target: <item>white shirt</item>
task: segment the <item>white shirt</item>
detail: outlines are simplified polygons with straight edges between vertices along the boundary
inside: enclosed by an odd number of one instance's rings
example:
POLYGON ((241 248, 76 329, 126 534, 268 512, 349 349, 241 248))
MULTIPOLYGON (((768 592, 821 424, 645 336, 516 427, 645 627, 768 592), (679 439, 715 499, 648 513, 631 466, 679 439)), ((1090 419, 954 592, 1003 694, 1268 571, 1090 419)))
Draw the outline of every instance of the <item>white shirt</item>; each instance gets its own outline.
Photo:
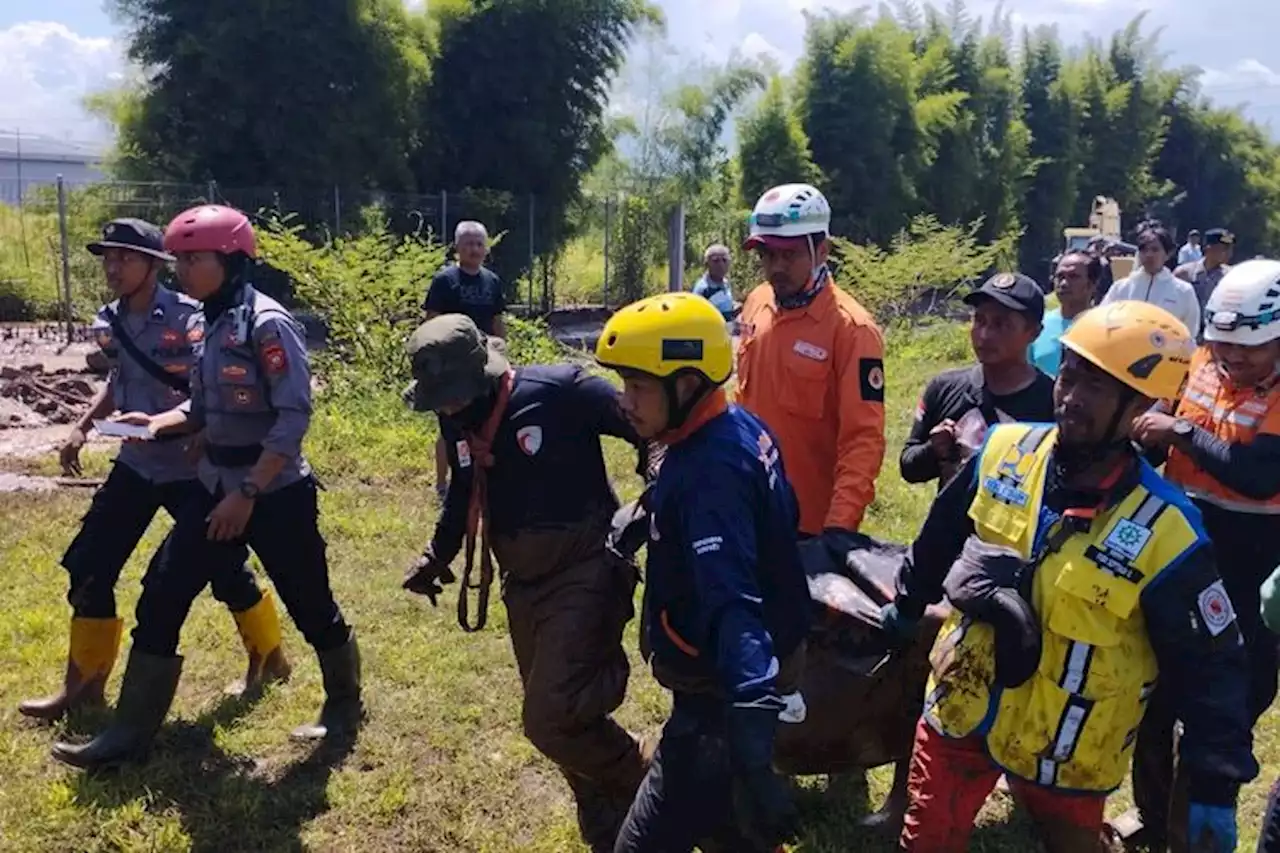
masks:
POLYGON ((1199 246, 1186 243, 1180 249, 1178 253, 1178 265, 1181 265, 1203 259, 1203 252, 1199 246))
POLYGON ((1124 300, 1144 301, 1167 310, 1185 324, 1193 336, 1198 336, 1201 330, 1201 312, 1198 298, 1192 285, 1174 276, 1166 269, 1162 268, 1154 278, 1139 268, 1127 278, 1115 283, 1102 300, 1102 305, 1124 300))

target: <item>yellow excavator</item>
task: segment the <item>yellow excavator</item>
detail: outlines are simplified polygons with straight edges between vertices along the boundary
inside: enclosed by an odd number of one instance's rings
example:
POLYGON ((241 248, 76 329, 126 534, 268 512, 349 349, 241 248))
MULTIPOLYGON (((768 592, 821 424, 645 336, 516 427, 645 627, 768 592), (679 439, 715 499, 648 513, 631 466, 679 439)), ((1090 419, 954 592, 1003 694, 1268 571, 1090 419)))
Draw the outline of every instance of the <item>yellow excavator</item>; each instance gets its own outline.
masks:
POLYGON ((1112 197, 1095 196, 1087 227, 1068 227, 1063 229, 1064 243, 1063 252, 1086 250, 1099 237, 1106 241, 1105 256, 1108 260, 1115 282, 1127 277, 1132 273, 1136 260, 1137 247, 1121 241, 1121 221, 1119 205, 1112 197))

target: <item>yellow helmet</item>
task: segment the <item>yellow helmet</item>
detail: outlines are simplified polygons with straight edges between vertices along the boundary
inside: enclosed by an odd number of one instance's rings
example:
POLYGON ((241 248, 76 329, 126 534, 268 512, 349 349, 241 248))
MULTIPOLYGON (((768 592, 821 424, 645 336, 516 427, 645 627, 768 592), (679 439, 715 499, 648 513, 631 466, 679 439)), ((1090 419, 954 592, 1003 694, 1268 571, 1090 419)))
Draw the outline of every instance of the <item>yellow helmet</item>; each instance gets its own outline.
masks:
POLYGON ((1174 399, 1181 392, 1196 345, 1193 337, 1183 323, 1163 308, 1141 301, 1119 301, 1098 306, 1083 313, 1061 338, 1061 344, 1144 396, 1153 399, 1174 399))
POLYGON ((723 316, 707 299, 690 293, 667 293, 643 299, 619 309, 605 325, 596 347, 596 358, 601 365, 617 370, 636 371, 659 378, 666 378, 682 372, 692 371, 700 374, 716 386, 723 385, 731 375, 733 363, 732 345, 723 316))

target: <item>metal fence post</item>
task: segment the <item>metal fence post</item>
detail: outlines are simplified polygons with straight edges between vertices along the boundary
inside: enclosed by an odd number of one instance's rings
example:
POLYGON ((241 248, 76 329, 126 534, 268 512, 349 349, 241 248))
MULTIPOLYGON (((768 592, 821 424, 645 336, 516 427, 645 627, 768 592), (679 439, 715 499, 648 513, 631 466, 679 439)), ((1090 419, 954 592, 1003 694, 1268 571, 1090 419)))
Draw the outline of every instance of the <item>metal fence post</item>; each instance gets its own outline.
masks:
POLYGON ((208 203, 212 204, 216 202, 216 181, 212 180, 209 180, 206 186, 208 203))
POLYGON ((679 202, 672 212, 668 234, 668 292, 680 292, 683 288, 683 270, 685 235, 685 208, 683 202, 679 202))
POLYGON ((335 184, 333 190, 334 226, 334 237, 339 236, 341 229, 341 206, 340 191, 339 186, 335 184))
MULTIPOLYGON (((529 274, 532 280, 536 263, 535 240, 535 196, 530 192, 528 208, 528 262, 529 274)), ((543 296, 544 308, 547 299, 544 277, 544 291, 543 296)), ((532 314, 532 288, 530 294, 530 308, 532 314)))
POLYGON ((67 344, 70 345, 73 341, 70 274, 69 263, 69 248, 67 218, 67 203, 65 182, 62 174, 58 174, 56 178, 60 243, 61 267, 63 290, 63 309, 66 331, 67 344))
POLYGON ((603 307, 608 308, 609 304, 608 295, 609 291, 612 218, 612 207, 613 201, 611 193, 605 197, 604 206, 604 217, 603 278, 601 291, 603 307))
POLYGON ((447 245, 449 241, 447 235, 447 220, 448 196, 447 191, 441 189, 440 218, 440 232, 439 241, 447 245))

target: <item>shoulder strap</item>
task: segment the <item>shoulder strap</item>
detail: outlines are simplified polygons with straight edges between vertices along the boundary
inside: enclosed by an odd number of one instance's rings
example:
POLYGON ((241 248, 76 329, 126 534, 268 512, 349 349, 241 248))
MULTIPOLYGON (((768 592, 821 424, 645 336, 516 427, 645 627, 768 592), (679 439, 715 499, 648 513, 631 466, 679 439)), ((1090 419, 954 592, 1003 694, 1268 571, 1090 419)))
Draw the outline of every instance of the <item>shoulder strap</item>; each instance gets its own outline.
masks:
POLYGON ((117 313, 108 306, 103 309, 107 315, 114 334, 121 345, 134 361, 145 371, 159 382, 186 395, 190 395, 190 384, 186 379, 169 373, 141 351, 127 333, 124 328, 117 313))

